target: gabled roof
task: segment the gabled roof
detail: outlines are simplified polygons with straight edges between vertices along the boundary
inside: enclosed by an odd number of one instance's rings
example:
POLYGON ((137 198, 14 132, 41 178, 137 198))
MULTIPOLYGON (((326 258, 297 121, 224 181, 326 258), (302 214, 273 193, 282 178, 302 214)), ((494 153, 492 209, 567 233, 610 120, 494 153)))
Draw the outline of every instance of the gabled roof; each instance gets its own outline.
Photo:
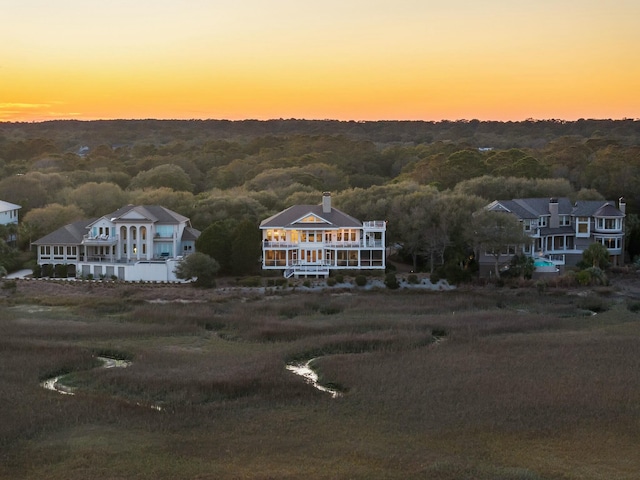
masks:
MULTIPOLYGON (((532 198, 514 199, 514 201, 530 211, 536 214, 536 216, 544 216, 550 214, 549 206, 551 202, 551 199, 542 197, 544 198, 532 198)), ((558 215, 571 215, 572 206, 571 201, 566 197, 561 197, 559 198, 555 198, 558 206, 558 215)))
POLYGON ((154 223, 171 224, 177 224, 185 222, 190 219, 164 207, 157 205, 142 205, 138 206, 128 205, 104 216, 106 218, 113 222, 121 222, 147 220, 154 223))
POLYGON ((323 205, 294 205, 262 221, 260 225, 261 229, 272 228, 303 228, 307 229, 322 228, 326 228, 327 224, 337 228, 357 228, 362 227, 362 222, 333 207, 327 213, 323 212, 323 205), (310 215, 312 215, 326 221, 326 223, 303 222, 302 220, 310 215))
POLYGON ((504 205, 504 201, 500 201, 496 200, 485 207, 487 210, 492 211, 500 212, 511 213, 511 210, 504 205))
MULTIPOLYGON (((154 223, 167 224, 178 224, 189 221, 189 219, 164 207, 157 205, 139 206, 129 205, 99 218, 83 220, 67 225, 33 242, 34 245, 49 245, 56 244, 60 245, 81 243, 89 228, 98 221, 103 218, 113 222, 120 221, 124 222, 131 221, 139 221, 142 219, 146 219, 154 223)), ((194 236, 193 241, 201 232, 188 226, 190 232, 184 234, 188 236, 194 236)))
POLYGON ((625 216, 619 209, 615 207, 615 202, 611 201, 576 201, 572 214, 575 216, 581 216, 618 217, 623 217, 625 216))
MULTIPOLYGON (((511 212, 520 219, 535 219, 542 216, 546 216, 550 215, 549 207, 550 199, 546 198, 520 198, 522 199, 503 200, 495 201, 486 206, 487 210, 511 212)), ((611 217, 622 217, 626 216, 615 206, 615 202, 611 201, 578 201, 574 204, 566 197, 557 198, 559 215, 588 216, 611 217)))
POLYGON ((76 245, 82 242, 83 238, 91 224, 95 222, 95 218, 90 220, 82 220, 66 225, 51 233, 31 243, 34 245, 51 245, 55 244, 60 245, 76 245))
POLYGON ((181 240, 184 241, 194 241, 200 236, 201 232, 198 230, 194 228, 190 227, 185 227, 181 240))
POLYGON ((21 209, 21 206, 8 202, 0 200, 0 212, 5 212, 14 210, 19 209, 21 209))
POLYGON ((612 205, 607 203, 607 204, 603 205, 597 210, 593 214, 594 217, 624 217, 625 215, 617 208, 612 205))

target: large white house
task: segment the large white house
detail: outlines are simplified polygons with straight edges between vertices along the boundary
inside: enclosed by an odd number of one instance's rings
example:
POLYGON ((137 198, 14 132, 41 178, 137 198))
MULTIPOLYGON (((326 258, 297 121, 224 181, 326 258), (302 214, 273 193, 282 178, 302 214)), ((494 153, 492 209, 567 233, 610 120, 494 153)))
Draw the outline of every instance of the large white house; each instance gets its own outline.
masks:
POLYGON ((79 277, 108 278, 116 278, 127 281, 176 281, 175 268, 178 262, 185 256, 195 251, 195 241, 201 232, 191 227, 189 218, 161 206, 155 205, 136 206, 130 205, 96 219, 79 221, 65 226, 32 243, 37 247, 37 261, 39 265, 67 265, 71 274, 79 277))
MULTIPOLYGON (((583 251, 592 243, 600 243, 606 247, 610 255, 610 264, 619 265, 624 264, 624 223, 626 204, 623 198, 619 199, 617 206, 615 201, 578 201, 573 203, 567 198, 522 198, 509 200, 497 200, 486 206, 488 210, 507 213, 515 216, 522 223, 524 231, 534 240, 531 245, 505 247, 504 263, 509 263, 512 256, 522 249, 524 253, 537 259, 537 271, 562 269, 565 265, 576 265, 582 258, 583 251)), ((481 273, 488 273, 496 258, 484 252, 480 252, 479 262, 481 273)))
POLYGON ((328 276, 331 270, 385 269, 385 243, 386 221, 368 221, 362 222, 331 206, 331 194, 324 192, 321 205, 295 205, 262 221, 260 227, 262 234, 262 269, 267 270, 282 270, 285 277, 316 276, 328 276))

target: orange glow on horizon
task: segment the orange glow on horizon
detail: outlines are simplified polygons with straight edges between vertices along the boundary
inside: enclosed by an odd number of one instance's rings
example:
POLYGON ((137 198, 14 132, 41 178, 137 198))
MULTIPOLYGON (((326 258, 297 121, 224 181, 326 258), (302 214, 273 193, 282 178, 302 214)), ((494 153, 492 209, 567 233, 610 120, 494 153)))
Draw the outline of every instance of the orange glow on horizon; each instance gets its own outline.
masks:
POLYGON ((419 120, 466 119, 497 120, 605 118, 640 118, 640 67, 633 61, 640 46, 640 31, 634 23, 640 16, 640 4, 626 2, 614 9, 595 0, 584 1, 579 12, 550 0, 543 0, 525 8, 493 0, 480 5, 469 0, 453 0, 449 7, 416 0, 399 0, 392 7, 380 0, 352 0, 347 6, 334 0, 311 7, 289 0, 248 0, 237 6, 212 5, 194 0, 175 5, 167 0, 130 2, 118 0, 93 8, 78 0, 66 0, 62 6, 39 0, 24 0, 7 11, 6 26, 0 34, 0 121, 36 121, 71 118, 84 120, 138 118, 183 119, 258 119, 291 118, 353 120, 419 120))

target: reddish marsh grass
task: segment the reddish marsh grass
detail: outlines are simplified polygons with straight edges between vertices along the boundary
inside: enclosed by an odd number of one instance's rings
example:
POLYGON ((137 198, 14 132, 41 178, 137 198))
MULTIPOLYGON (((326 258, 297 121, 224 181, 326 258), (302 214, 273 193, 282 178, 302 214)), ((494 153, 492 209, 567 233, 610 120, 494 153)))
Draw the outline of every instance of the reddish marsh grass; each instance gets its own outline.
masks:
POLYGON ((631 478, 640 470, 640 460, 623 452, 637 452, 640 392, 639 368, 635 346, 640 335, 640 316, 620 304, 594 317, 579 316, 577 297, 491 289, 448 293, 368 292, 336 296, 329 294, 289 294, 280 297, 209 299, 204 303, 141 304, 141 299, 152 290, 130 291, 121 311, 105 302, 91 315, 91 301, 80 296, 65 306, 82 316, 29 315, 0 307, 0 362, 0 401, 9 407, 0 418, 0 478, 303 478, 434 478, 438 479, 631 478), (343 385, 349 393, 334 401, 284 370, 285 359, 315 353, 329 354, 315 361, 323 380, 343 385), (80 393, 72 399, 41 390, 37 379, 58 368, 71 369, 80 393), (132 354, 134 365, 124 370, 89 370, 94 353, 107 347, 132 354), (169 408, 162 412, 136 406, 136 402, 163 402, 169 408), (448 333, 437 345, 428 341, 433 329, 448 333), (598 440, 598 452, 588 445, 598 440))

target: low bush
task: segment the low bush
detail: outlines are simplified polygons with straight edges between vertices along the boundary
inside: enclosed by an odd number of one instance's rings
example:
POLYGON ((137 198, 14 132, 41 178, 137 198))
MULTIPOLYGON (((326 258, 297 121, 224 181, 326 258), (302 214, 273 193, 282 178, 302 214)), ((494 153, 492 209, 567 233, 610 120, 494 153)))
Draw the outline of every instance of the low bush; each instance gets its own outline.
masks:
POLYGON ((331 287, 336 285, 338 283, 336 279, 337 278, 329 277, 326 282, 327 286, 331 287))
POLYGON ((42 269, 41 265, 37 264, 33 266, 32 270, 33 274, 32 274, 34 278, 41 278, 42 276, 42 269))
POLYGON ((367 284, 367 280, 366 276, 362 275, 357 275, 355 278, 355 282, 357 286, 364 286, 367 284))
POLYGON ((409 274, 407 278, 408 283, 410 284, 414 284, 414 285, 419 283, 419 279, 418 279, 417 275, 413 274, 409 274))
POLYGON ((68 276, 68 265, 64 264, 56 264, 55 267, 54 271, 55 273, 55 277, 60 278, 67 278, 68 276))
POLYGON ((53 265, 51 264, 45 264, 41 266, 41 270, 40 271, 41 277, 51 277, 53 274, 53 265))
POLYGON ((388 273, 385 277, 384 283, 387 288, 392 289, 398 289, 399 287, 400 286, 394 273, 388 273))
POLYGON ((595 285, 601 285, 605 286, 608 285, 608 280, 606 275, 603 270, 597 267, 590 267, 576 273, 575 277, 578 284, 582 286, 595 285))

